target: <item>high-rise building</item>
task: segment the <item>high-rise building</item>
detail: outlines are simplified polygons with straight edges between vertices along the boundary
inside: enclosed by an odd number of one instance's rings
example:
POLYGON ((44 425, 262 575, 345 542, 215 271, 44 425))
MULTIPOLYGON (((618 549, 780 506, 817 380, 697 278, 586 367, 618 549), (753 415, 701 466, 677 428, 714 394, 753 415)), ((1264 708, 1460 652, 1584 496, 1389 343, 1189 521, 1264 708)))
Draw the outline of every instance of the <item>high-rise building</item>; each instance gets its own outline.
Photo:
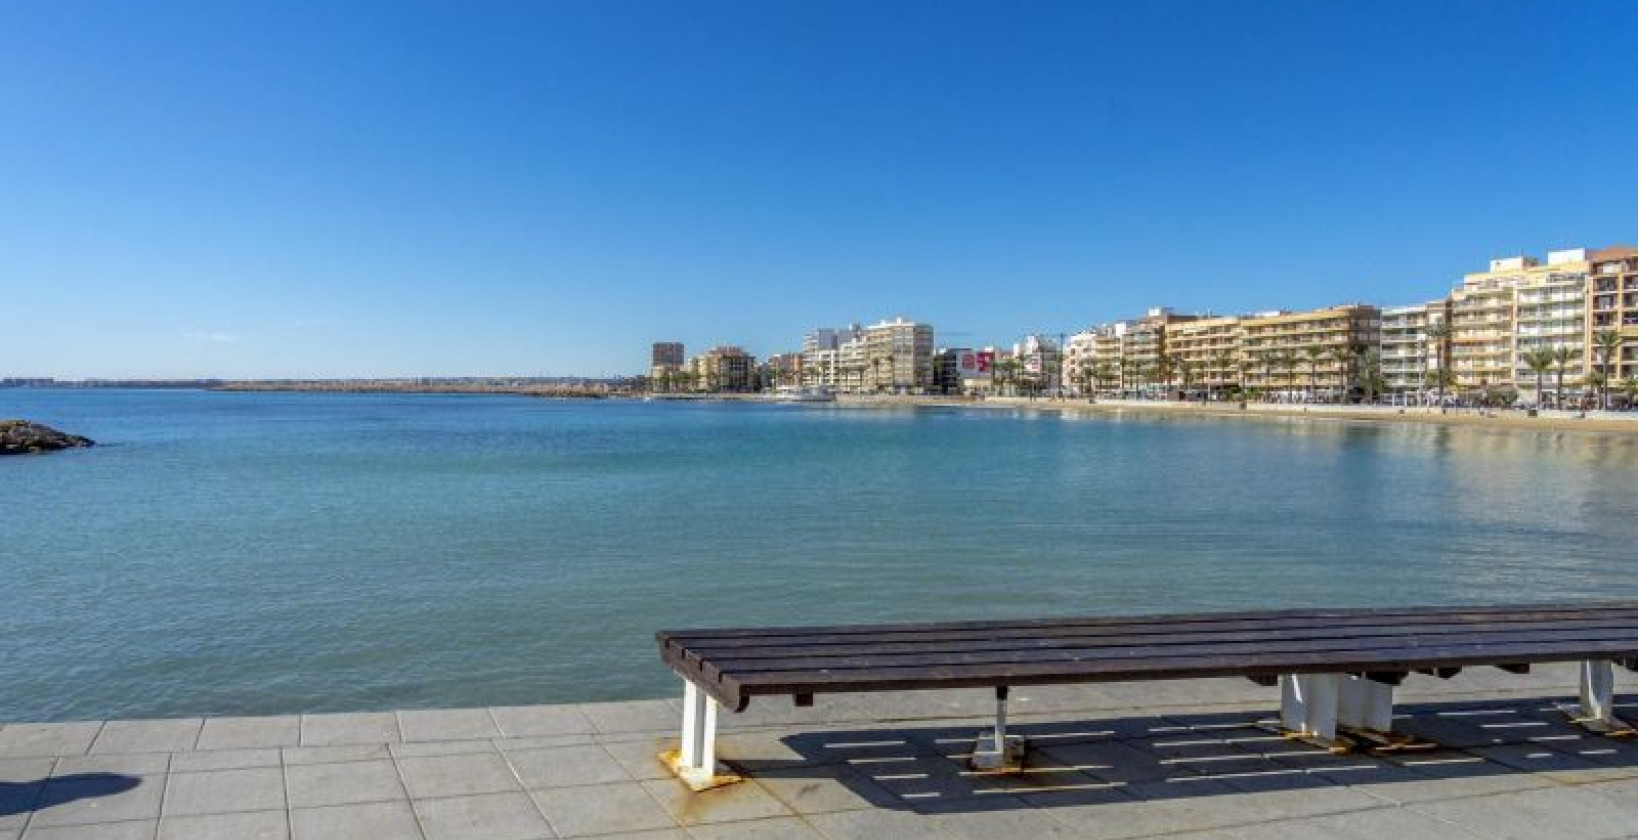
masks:
POLYGON ((1551 252, 1545 265, 1532 256, 1514 256, 1490 260, 1489 271, 1469 274, 1450 297, 1450 368, 1458 389, 1481 390, 1522 387, 1533 390, 1534 378, 1524 360, 1524 354, 1539 347, 1571 347, 1579 357, 1566 372, 1566 384, 1579 384, 1585 375, 1587 358, 1587 253, 1583 248, 1551 252))
POLYGON ((1607 369, 1603 359, 1590 350, 1589 361, 1596 365, 1592 369, 1608 375, 1612 384, 1638 377, 1638 246, 1613 246, 1592 252, 1589 256, 1590 270, 1588 344, 1591 349, 1594 336, 1603 331, 1614 330, 1624 339, 1617 355, 1608 361, 1607 369))
POLYGON ((683 365, 685 360, 684 345, 678 342, 656 342, 652 344, 651 359, 651 367, 658 367, 662 366, 679 367, 683 365))
POLYGON ((1421 304, 1384 308, 1382 312, 1380 347, 1381 372, 1387 392, 1395 394, 1422 394, 1434 389, 1429 377, 1436 373, 1448 349, 1448 339, 1439 339, 1429 335, 1431 328, 1448 320, 1448 301, 1442 300, 1421 304))
POLYGON ((689 366, 696 390, 710 392, 749 393, 758 389, 759 384, 755 357, 737 346, 718 346, 710 349, 690 360, 689 366))
POLYGON ((1191 386, 1209 389, 1219 389, 1238 384, 1240 380, 1239 363, 1242 357, 1242 318, 1235 316, 1208 316, 1193 320, 1183 320, 1167 326, 1165 337, 1166 352, 1172 357, 1174 366, 1187 369, 1191 386))
POLYGON ((1344 394, 1353 387, 1358 371, 1358 359, 1365 351, 1377 349, 1380 341, 1381 315, 1377 307, 1359 303, 1301 312, 1257 315, 1243 318, 1242 346, 1249 368, 1247 375, 1247 386, 1268 391, 1313 391, 1320 394, 1344 394))
POLYGON ((864 329, 863 377, 865 390, 899 392, 920 392, 933 388, 933 329, 931 325, 912 322, 901 317, 873 325, 864 329))

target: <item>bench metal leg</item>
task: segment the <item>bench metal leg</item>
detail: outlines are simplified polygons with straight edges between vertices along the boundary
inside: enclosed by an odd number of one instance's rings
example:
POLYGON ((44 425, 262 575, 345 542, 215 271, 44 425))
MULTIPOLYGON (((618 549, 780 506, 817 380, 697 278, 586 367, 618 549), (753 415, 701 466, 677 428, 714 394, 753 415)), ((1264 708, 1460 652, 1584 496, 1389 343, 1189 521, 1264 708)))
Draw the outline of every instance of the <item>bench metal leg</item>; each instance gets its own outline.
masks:
POLYGON ((981 733, 976 737, 971 763, 974 769, 993 771, 1014 772, 1023 770, 1023 759, 1026 748, 1026 740, 1021 736, 1007 734, 1007 706, 1009 690, 1005 685, 995 688, 996 706, 995 724, 991 732, 981 733))
POLYGON ((1350 675, 1344 678, 1340 685, 1338 722, 1341 727, 1366 730, 1378 733, 1388 733, 1392 727, 1394 686, 1359 676, 1350 675))
POLYGON ((740 777, 716 761, 715 741, 719 703, 685 678, 682 722, 681 743, 678 750, 661 754, 662 758, 674 773, 694 790, 703 790, 739 781, 740 777))
POLYGON ((1625 735, 1634 734, 1635 728, 1614 714, 1614 662, 1609 660, 1589 660, 1581 663, 1579 678, 1579 707, 1571 712, 1576 722, 1589 729, 1600 733, 1625 735))
POLYGON ((1339 745, 1336 734, 1341 686, 1344 676, 1339 674, 1289 674, 1280 676, 1281 702, 1281 722, 1283 729, 1293 735, 1333 749, 1339 745))

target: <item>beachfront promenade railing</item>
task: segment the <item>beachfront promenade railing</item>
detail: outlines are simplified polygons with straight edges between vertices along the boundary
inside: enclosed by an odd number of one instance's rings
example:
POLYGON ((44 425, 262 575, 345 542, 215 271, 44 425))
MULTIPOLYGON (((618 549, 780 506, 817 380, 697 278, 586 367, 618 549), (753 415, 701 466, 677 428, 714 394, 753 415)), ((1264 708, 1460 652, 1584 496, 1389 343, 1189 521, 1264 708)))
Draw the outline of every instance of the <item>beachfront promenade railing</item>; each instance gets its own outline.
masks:
POLYGON ((718 708, 743 711, 753 697, 790 695, 797 705, 811 705, 816 694, 991 687, 996 699, 995 725, 976 738, 972 761, 978 769, 1005 770, 1019 767, 1027 744, 1007 729, 1007 697, 1012 686, 1242 676, 1280 691, 1280 725, 1288 733, 1329 749, 1403 749, 1417 745, 1392 730, 1394 689, 1413 673, 1449 678, 1465 667, 1492 666, 1520 674, 1536 663, 1580 662, 1579 704, 1565 710, 1587 729, 1610 734, 1631 734, 1634 728, 1614 715, 1615 667, 1638 670, 1638 602, 1470 608, 1331 609, 830 627, 754 628, 668 631, 657 634, 662 659, 684 679, 685 689, 681 747, 667 758, 678 775, 698 790, 735 780, 733 773, 716 762, 714 744, 718 708))

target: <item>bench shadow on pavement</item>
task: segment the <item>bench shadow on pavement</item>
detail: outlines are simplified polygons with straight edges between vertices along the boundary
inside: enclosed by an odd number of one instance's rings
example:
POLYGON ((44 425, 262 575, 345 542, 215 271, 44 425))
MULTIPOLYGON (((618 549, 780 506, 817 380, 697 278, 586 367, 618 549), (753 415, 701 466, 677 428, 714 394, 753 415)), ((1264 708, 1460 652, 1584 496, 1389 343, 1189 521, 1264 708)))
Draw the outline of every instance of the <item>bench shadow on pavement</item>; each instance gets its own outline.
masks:
POLYGON ((23 782, 0 782, 0 817, 31 813, 81 800, 117 795, 131 790, 143 783, 139 778, 121 774, 100 772, 76 774, 23 782))
MULTIPOLYGON (((1483 702, 1405 704, 1396 710, 1396 729, 1433 743, 1403 752, 1334 754, 1274 732, 1272 715, 1245 712, 1165 715, 1066 722, 1016 722, 1010 730, 1030 738, 1026 769, 1013 775, 971 771, 965 763, 981 724, 863 728, 800 732, 779 738, 783 759, 729 758, 736 767, 784 798, 848 794, 874 807, 923 813, 955 813, 1029 807, 1043 808, 1348 786, 1391 799, 1414 793, 1407 786, 1447 783, 1453 788, 1482 787, 1515 780, 1481 778, 1543 774, 1540 783, 1638 776, 1638 741, 1593 735, 1571 723, 1553 698, 1483 702)), ((1630 716, 1638 716, 1638 697, 1620 707, 1630 716)))

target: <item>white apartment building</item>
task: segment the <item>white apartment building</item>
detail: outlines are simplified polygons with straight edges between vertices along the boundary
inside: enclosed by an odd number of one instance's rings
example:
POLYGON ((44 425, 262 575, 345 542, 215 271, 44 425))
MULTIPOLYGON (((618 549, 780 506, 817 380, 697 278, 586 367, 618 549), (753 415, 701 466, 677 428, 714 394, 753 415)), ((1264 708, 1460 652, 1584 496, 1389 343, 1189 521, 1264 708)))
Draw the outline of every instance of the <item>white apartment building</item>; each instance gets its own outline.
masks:
POLYGON ((1429 389, 1429 376, 1438 370, 1448 346, 1429 337, 1429 328, 1448 320, 1447 302, 1442 300, 1421 304, 1384 308, 1381 313, 1380 364, 1387 393, 1402 395, 1426 393, 1429 389))

